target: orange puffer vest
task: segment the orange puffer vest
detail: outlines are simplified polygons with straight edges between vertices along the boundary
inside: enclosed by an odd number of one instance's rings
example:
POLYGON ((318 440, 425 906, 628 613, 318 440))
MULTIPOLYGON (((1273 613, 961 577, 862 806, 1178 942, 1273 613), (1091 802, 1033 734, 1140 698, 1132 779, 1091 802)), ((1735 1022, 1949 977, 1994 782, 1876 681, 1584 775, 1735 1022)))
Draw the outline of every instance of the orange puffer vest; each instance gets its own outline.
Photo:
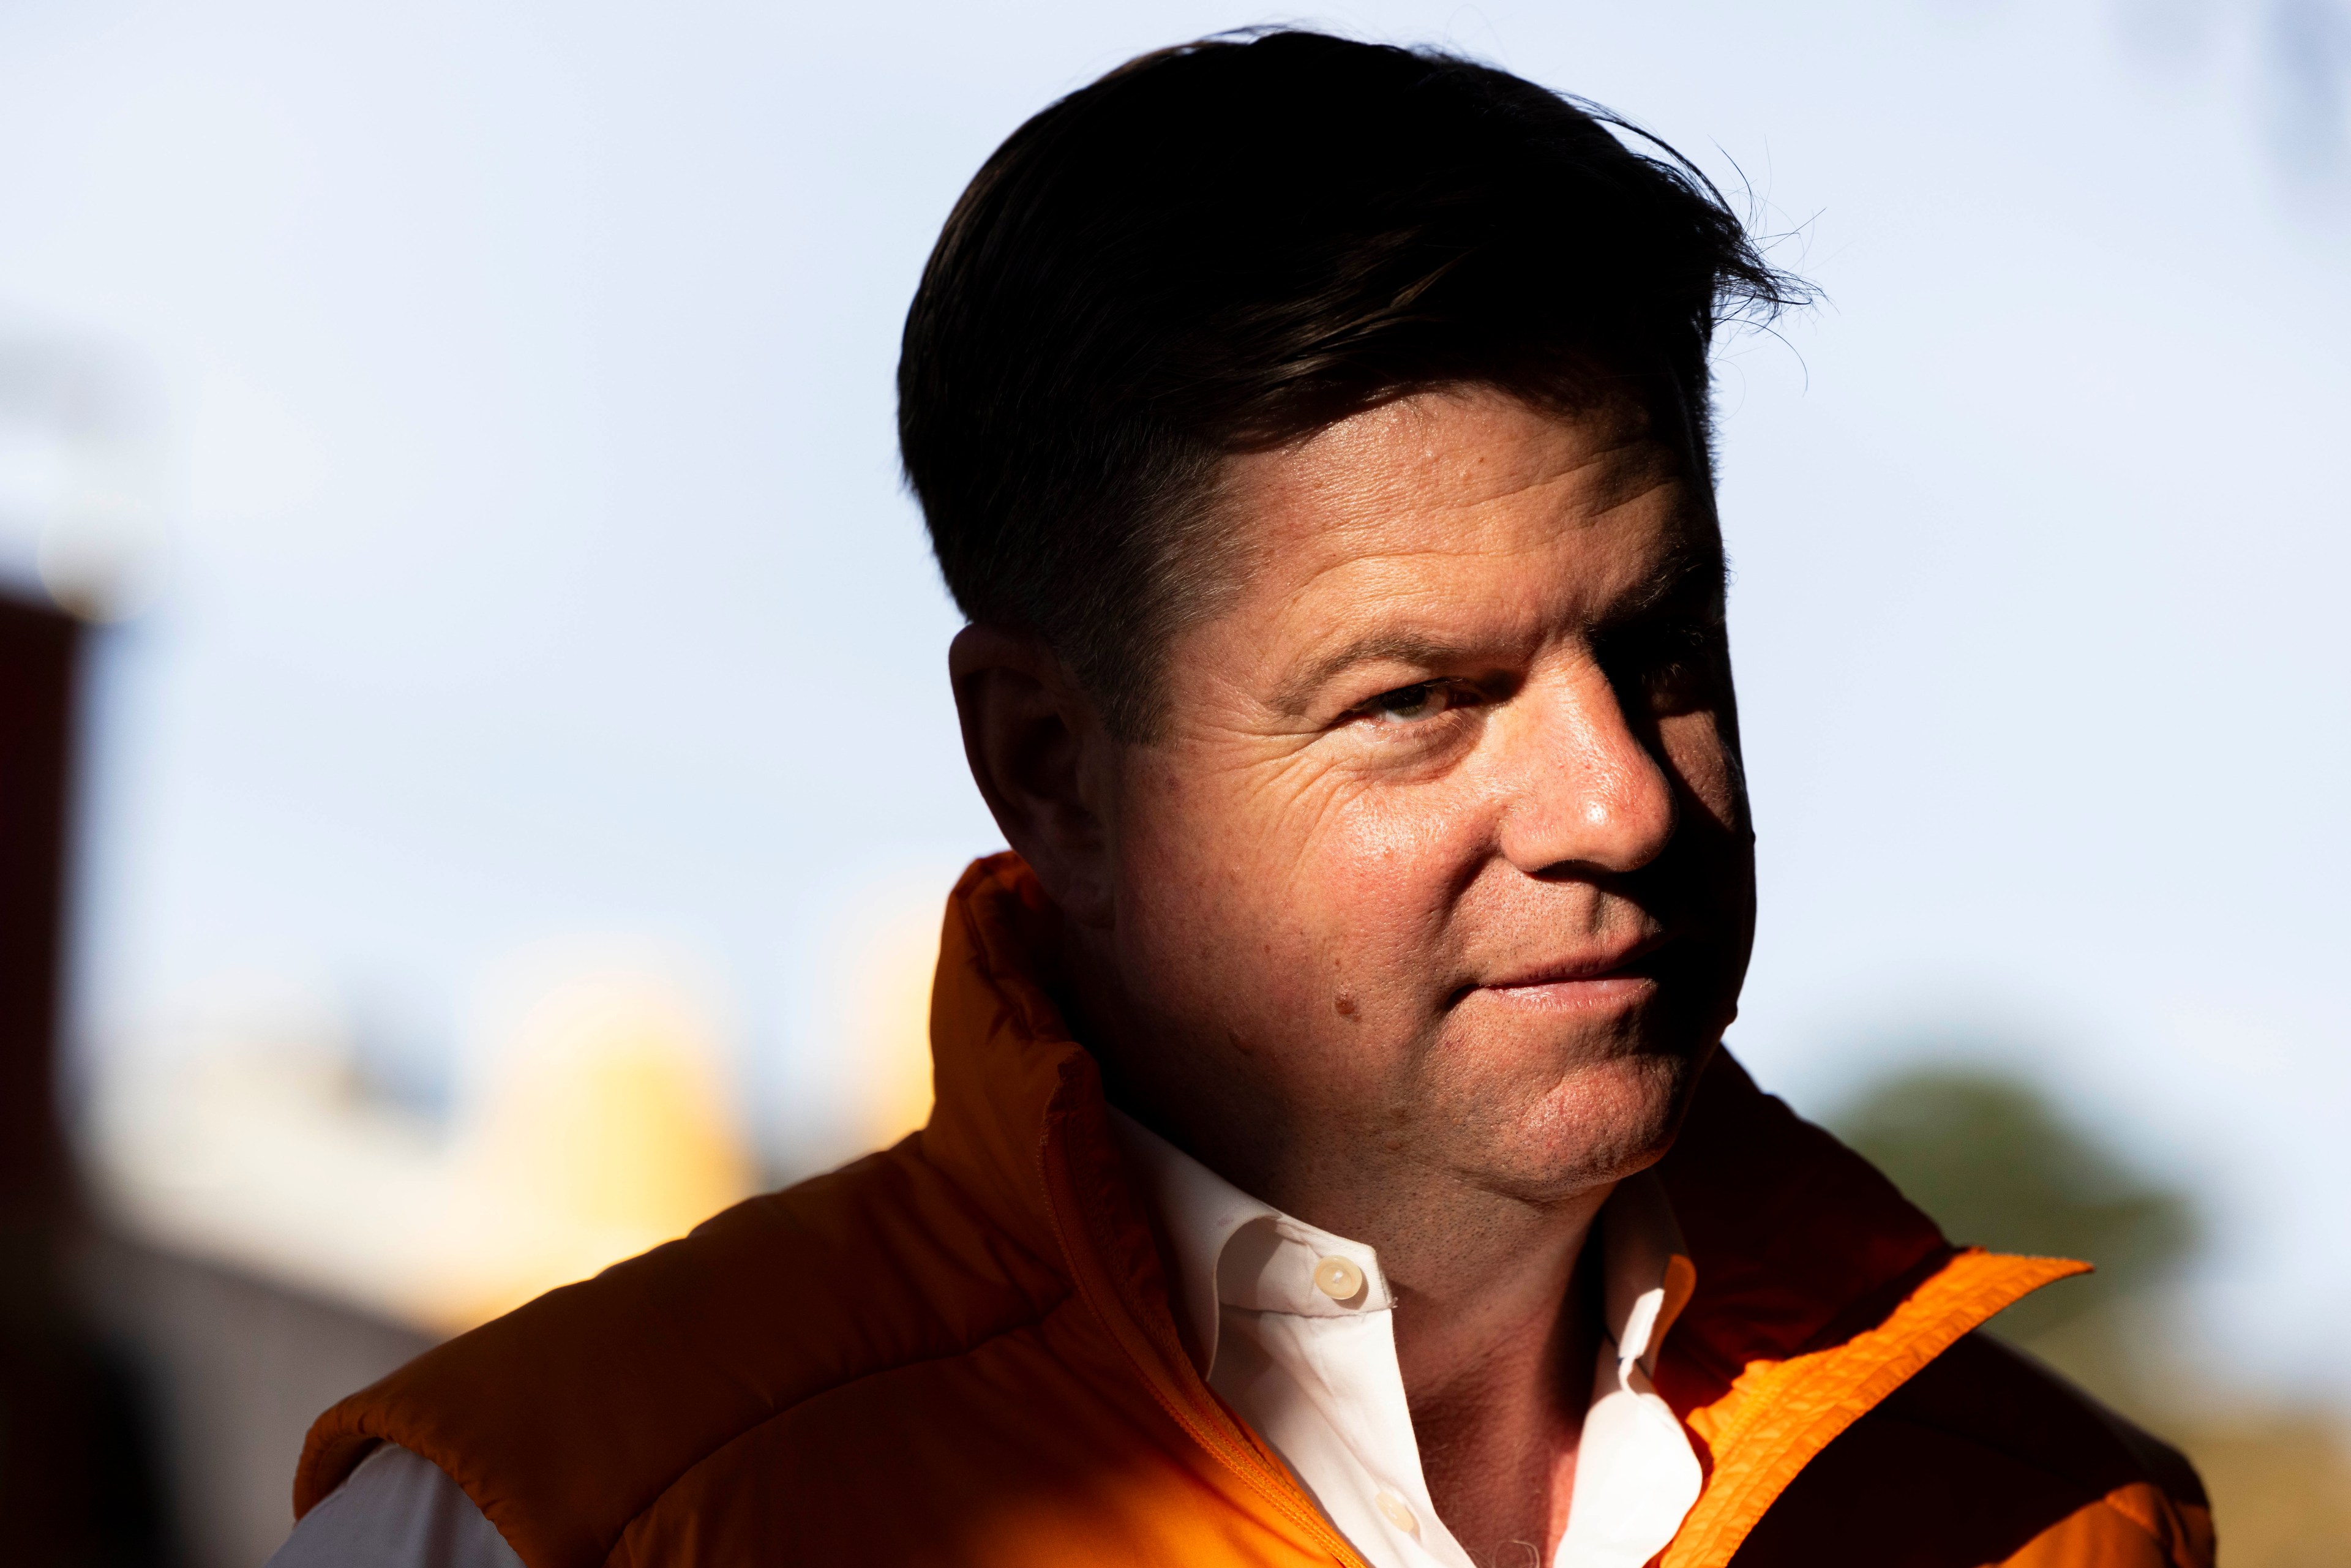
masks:
MULTIPOLYGON (((325 1414, 310 1433, 295 1486, 298 1514, 336 1488, 372 1443, 389 1439, 427 1457, 455 1479, 532 1567, 781 1564, 1286 1568, 1363 1563, 1260 1441, 1207 1388, 1181 1348, 1152 1230, 1108 1129, 1097 1071, 1037 981, 1055 918, 1027 868, 1007 854, 974 865, 950 904, 933 1005, 937 1108, 923 1132, 837 1172, 735 1207, 684 1239, 548 1296, 434 1350, 325 1414)), ((1865 1163, 1760 1092, 1726 1054, 1708 1071, 1678 1145, 1660 1167, 1697 1267, 1697 1292, 1667 1338, 1656 1384, 1687 1425, 1707 1473, 1704 1491, 1661 1561, 1666 1568, 1722 1564, 2209 1565, 2210 1522, 2194 1477, 2176 1456, 1971 1330, 2004 1304, 2083 1265, 1955 1249, 1865 1163)))

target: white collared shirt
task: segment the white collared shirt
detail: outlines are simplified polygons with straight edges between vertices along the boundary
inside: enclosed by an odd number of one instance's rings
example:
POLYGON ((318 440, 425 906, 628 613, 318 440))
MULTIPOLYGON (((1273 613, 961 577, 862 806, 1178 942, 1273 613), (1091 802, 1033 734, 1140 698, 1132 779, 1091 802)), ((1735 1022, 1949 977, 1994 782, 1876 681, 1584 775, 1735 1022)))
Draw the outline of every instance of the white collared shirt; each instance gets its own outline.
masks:
MULTIPOLYGON (((1154 1205, 1174 1253, 1173 1297, 1179 1330, 1208 1384, 1277 1452, 1335 1527, 1374 1568, 1475 1568, 1430 1501, 1394 1343, 1392 1294, 1373 1248, 1312 1228, 1248 1195, 1115 1109, 1111 1117, 1154 1205)), ((1568 1525, 1551 1568, 1639 1568, 1668 1543, 1700 1490, 1701 1469, 1680 1422, 1650 1385, 1658 1347, 1696 1281, 1661 1183, 1646 1172, 1619 1185, 1600 1214, 1605 1331, 1577 1458, 1568 1525)))

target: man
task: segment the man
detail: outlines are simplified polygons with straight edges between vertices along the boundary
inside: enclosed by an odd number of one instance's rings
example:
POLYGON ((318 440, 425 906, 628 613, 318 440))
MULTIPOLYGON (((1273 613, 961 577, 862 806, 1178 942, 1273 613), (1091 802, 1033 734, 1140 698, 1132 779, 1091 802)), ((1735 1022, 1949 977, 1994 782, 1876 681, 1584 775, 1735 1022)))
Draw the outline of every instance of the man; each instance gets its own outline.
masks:
POLYGON ((1635 152, 1595 112, 1465 61, 1285 31, 1146 56, 1044 111, 997 152, 950 217, 908 319, 901 372, 903 451, 948 583, 970 619, 949 657, 972 771, 1014 852, 975 864, 950 903, 934 1003, 936 1112, 899 1147, 730 1211, 679 1241, 444 1345, 321 1417, 302 1460, 288 1563, 1115 1563, 1637 1566, 1642 1563, 2209 1564, 2212 1534, 2197 1482, 2178 1457, 1972 1330, 2007 1303, 2082 1266, 1956 1249, 1861 1161, 1761 1093, 1719 1048, 1748 961, 1754 903, 1708 449, 1708 349, 1719 319, 1791 298, 1708 184, 1667 152, 1635 152))

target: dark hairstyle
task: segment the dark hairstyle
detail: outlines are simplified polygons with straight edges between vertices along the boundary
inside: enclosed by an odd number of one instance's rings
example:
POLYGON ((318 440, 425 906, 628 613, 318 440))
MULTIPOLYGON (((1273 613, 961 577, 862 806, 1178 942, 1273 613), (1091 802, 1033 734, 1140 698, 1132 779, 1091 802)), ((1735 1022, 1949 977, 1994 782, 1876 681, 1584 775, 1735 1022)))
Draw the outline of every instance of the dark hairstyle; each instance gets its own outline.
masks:
POLYGON ((1159 656, 1169 636, 1212 608, 1234 575, 1211 503, 1222 457, 1277 446, 1393 398, 1450 384, 1487 384, 1562 409, 1617 388, 1687 430, 1693 463, 1708 470, 1708 349, 1719 319, 1798 298, 1802 287, 1768 267, 1712 185, 1668 147, 1633 152, 1609 128, 1631 129, 1608 112, 1463 58, 1288 30, 1196 43, 1139 57, 1044 110, 1012 134, 979 171, 948 218, 909 310, 898 374, 902 455, 948 587, 968 618, 1040 635, 1070 667, 1122 738, 1148 739, 1160 715, 1159 656))

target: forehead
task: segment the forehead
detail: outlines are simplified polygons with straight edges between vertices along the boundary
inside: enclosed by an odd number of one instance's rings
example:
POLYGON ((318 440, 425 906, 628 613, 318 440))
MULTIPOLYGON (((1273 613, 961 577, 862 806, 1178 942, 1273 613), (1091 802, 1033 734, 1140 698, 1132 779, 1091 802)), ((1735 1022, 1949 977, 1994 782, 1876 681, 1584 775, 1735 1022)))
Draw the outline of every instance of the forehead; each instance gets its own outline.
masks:
POLYGON ((1413 632, 1456 638, 1539 636, 1544 629, 1590 622, 1695 575, 1719 587, 1720 555, 1708 497, 1681 450, 1630 400, 1564 414, 1538 409, 1500 392, 1480 390, 1423 394, 1359 414, 1289 448, 1232 459, 1219 497, 1248 570, 1227 619, 1258 638, 1288 631, 1265 654, 1309 653, 1296 645, 1358 633, 1365 622, 1410 622, 1413 632))

